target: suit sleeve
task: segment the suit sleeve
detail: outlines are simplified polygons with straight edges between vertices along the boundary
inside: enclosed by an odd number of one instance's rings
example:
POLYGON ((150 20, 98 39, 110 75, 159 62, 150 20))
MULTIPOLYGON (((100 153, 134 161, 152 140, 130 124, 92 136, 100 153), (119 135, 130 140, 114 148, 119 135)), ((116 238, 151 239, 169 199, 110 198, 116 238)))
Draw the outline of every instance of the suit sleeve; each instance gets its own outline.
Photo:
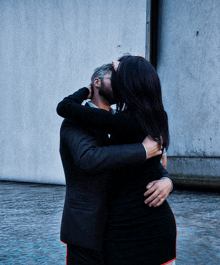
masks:
POLYGON ((137 122, 135 112, 127 110, 119 112, 113 115, 111 112, 104 110, 96 108, 92 108, 88 106, 84 106, 80 105, 82 101, 86 99, 89 93, 89 89, 85 87, 78 90, 78 91, 73 94, 65 98, 58 104, 57 109, 57 113, 64 118, 68 119, 72 121, 75 121, 85 126, 89 126, 90 128, 94 128, 99 129, 108 133, 114 133, 122 131, 138 132, 139 126, 134 126, 137 122))
POLYGON ((173 180, 169 174, 164 168, 161 163, 159 163, 158 168, 158 178, 162 179, 163 178, 169 178, 171 180, 172 184, 172 188, 171 192, 172 192, 174 188, 174 184, 173 180))
POLYGON ((82 128, 78 127, 73 130, 69 128, 61 134, 62 139, 67 146, 75 163, 82 169, 91 174, 94 174, 102 172, 106 170, 118 169, 130 165, 135 165, 142 164, 146 163, 146 153, 142 144, 141 143, 121 145, 99 147, 97 142, 94 137, 82 128))

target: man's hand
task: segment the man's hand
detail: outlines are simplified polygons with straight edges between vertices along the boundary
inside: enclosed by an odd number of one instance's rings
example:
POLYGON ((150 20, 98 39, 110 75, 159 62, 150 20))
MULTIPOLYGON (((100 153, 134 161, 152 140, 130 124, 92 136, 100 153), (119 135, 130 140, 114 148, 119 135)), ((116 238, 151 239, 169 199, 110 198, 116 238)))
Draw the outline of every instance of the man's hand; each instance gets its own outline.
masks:
POLYGON ((144 196, 147 196, 151 194, 152 195, 145 200, 145 204, 149 204, 149 207, 157 207, 159 206, 165 201, 169 194, 172 188, 172 181, 168 178, 167 177, 160 180, 156 180, 149 183, 146 188, 147 188, 147 190, 144 194, 144 196))
POLYGON ((87 99, 91 99, 92 95, 92 83, 90 83, 87 87, 89 91, 89 95, 88 95, 87 99))
POLYGON ((150 139, 149 137, 146 137, 142 143, 147 151, 147 159, 148 159, 155 156, 163 154, 162 153, 162 142, 160 147, 158 143, 158 142, 155 141, 150 139))

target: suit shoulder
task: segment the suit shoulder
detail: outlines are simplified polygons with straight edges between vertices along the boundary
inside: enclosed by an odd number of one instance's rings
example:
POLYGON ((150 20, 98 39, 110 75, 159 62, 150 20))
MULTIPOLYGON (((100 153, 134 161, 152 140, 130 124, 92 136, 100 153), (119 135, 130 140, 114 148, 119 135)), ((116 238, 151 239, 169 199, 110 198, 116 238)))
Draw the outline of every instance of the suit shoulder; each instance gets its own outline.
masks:
POLYGON ((80 125, 73 121, 66 119, 64 119, 61 125, 61 130, 69 128, 75 129, 73 128, 79 128, 80 126, 80 125))
POLYGON ((75 135, 79 134, 83 135, 87 135, 89 134, 89 130, 83 127, 79 124, 76 122, 71 121, 67 119, 64 119, 64 121, 62 123, 60 131, 61 137, 63 137, 68 134, 75 134, 75 135))

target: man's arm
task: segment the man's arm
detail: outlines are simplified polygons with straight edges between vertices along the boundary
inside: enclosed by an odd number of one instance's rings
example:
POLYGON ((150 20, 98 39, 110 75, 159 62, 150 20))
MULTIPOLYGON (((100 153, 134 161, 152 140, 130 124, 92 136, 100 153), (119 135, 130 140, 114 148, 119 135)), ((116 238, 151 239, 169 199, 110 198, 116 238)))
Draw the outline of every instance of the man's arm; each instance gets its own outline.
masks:
POLYGON ((110 170, 120 168, 129 165, 140 164, 144 164, 146 161, 146 153, 142 143, 122 145, 108 146, 99 147, 97 140, 84 129, 76 126, 75 127, 71 126, 61 133, 61 136, 64 142, 68 147, 70 151, 74 161, 80 168, 92 174, 100 173, 106 170, 110 170))
MULTIPOLYGON (((121 168, 130 165, 144 164, 148 158, 161 154, 162 152, 159 147, 157 142, 153 141, 146 137, 142 144, 141 143, 109 146, 99 147, 97 140, 90 134, 85 129, 75 126, 68 126, 65 130, 61 130, 61 137, 64 142, 68 147, 73 158, 75 163, 82 169, 91 174, 95 174, 103 172, 103 171, 121 168)), ((154 193, 146 200, 150 199, 151 205, 149 206, 159 206, 160 202, 156 202, 155 197, 158 197, 159 195, 163 195, 161 202, 161 205, 168 195, 170 191, 169 182, 167 186, 167 180, 169 181, 170 176, 160 163, 159 168, 159 174, 163 176, 164 180, 156 181, 160 183, 156 183, 152 182, 148 184, 148 190, 145 195, 146 196, 153 192, 154 193)))
POLYGON ((144 139, 143 143, 128 144, 122 145, 118 145, 106 146, 100 147, 96 139, 85 129, 79 126, 69 125, 65 127, 67 128, 61 130, 61 137, 68 147, 70 151, 75 163, 77 163, 79 167, 88 172, 95 174, 105 170, 110 170, 125 167, 123 166, 131 165, 144 164, 146 160, 154 156, 160 155, 162 152, 160 147, 157 142, 153 141, 147 137, 144 139))
POLYGON ((161 164, 160 164, 158 168, 158 175, 163 178, 159 179, 161 180, 156 180, 149 183, 148 184, 146 188, 147 188, 147 190, 144 194, 144 196, 149 196, 145 201, 146 204, 149 204, 150 207, 157 207, 161 205, 166 199, 168 196, 173 190, 173 181, 169 174, 164 168, 161 164))

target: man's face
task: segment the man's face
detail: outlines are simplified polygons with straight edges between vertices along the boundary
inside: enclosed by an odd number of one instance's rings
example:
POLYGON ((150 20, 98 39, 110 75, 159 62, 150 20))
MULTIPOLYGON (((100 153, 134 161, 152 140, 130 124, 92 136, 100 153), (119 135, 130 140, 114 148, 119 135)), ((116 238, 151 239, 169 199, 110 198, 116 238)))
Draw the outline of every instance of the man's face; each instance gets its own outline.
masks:
POLYGON ((111 85, 111 77, 112 73, 106 73, 101 81, 101 87, 99 89, 99 95, 101 96, 111 105, 116 103, 114 97, 111 85))

